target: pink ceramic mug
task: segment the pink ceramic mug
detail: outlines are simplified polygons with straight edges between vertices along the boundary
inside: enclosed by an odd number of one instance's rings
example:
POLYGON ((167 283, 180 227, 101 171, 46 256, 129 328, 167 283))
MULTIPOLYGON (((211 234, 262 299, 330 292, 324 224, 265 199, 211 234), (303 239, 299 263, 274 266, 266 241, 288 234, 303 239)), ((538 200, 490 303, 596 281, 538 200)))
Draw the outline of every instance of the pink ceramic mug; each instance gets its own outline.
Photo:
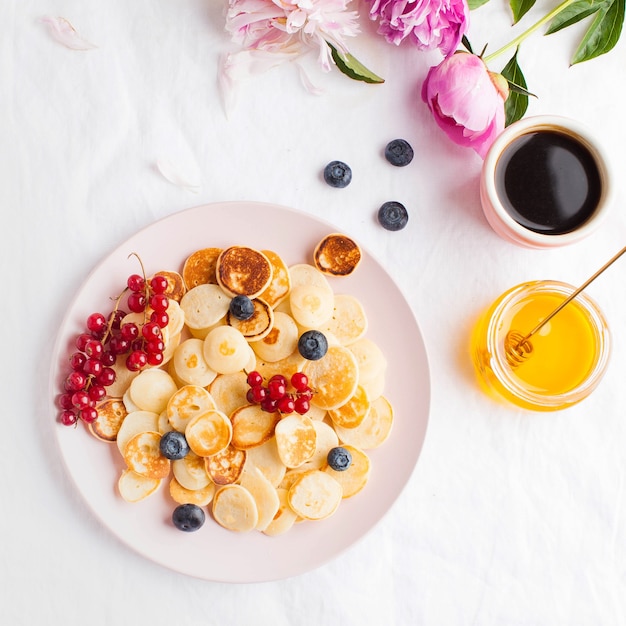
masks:
POLYGON ((495 140, 485 158, 481 172, 480 187, 481 202, 485 216, 492 228, 503 238, 519 245, 534 248, 547 248, 566 245, 579 241, 597 229, 609 210, 612 193, 612 181, 607 160, 592 133, 581 124, 568 118, 544 115, 525 118, 508 126, 495 140))

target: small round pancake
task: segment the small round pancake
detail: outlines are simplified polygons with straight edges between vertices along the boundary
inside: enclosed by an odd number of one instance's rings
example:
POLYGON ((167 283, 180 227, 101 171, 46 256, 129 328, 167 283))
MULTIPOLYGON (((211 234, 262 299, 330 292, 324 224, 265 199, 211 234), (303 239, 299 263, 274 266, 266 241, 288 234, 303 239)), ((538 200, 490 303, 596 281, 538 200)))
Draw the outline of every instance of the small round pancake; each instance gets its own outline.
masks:
POLYGON ((214 380, 217 375, 215 371, 210 368, 204 357, 204 344, 203 340, 193 337, 184 340, 178 345, 173 354, 172 361, 175 374, 178 380, 182 381, 186 384, 191 384, 206 387, 214 380))
POLYGON ((179 483, 187 489, 192 490, 203 489, 212 482, 206 470, 205 463, 205 459, 197 455, 192 451, 189 451, 187 455, 181 459, 172 461, 171 465, 174 476, 179 483))
POLYGON ((361 386, 357 386, 356 390, 352 397, 344 404, 340 408, 328 410, 328 414, 334 424, 338 425, 347 429, 359 426, 364 420, 369 413, 371 404, 365 389, 361 386))
POLYGON ((382 371, 387 367, 387 361, 381 349, 374 341, 367 337, 363 337, 348 346, 349 350, 356 356, 359 372, 359 380, 360 384, 366 383, 372 380, 382 371))
POLYGON ((288 491, 295 482, 302 476, 306 473, 310 472, 312 470, 303 466, 302 467, 293 469, 288 469, 285 474, 283 479, 280 484, 278 488, 286 489, 288 491))
POLYGON ((224 486, 218 489, 213 499, 212 508, 212 514, 217 523, 226 529, 238 532, 247 532, 255 529, 258 522, 258 516, 257 505, 251 493, 239 484, 224 486))
POLYGON ((189 422, 195 417, 208 411, 217 408, 212 396, 205 388, 195 385, 184 385, 173 394, 168 403, 166 410, 168 420, 172 428, 180 432, 184 433, 189 422))
POLYGON ((248 466, 242 473, 240 484, 251 493, 256 503, 258 515, 258 520, 255 528, 260 531, 265 530, 272 520, 279 509, 280 503, 276 489, 258 468, 248 466))
POLYGON ((306 361, 296 349, 292 354, 285 358, 278 361, 271 362, 258 358, 256 360, 255 369, 261 374, 264 379, 269 380, 273 375, 282 374, 289 380, 294 373, 301 371, 306 361))
POLYGON ((204 340, 203 353, 205 359, 210 368, 221 374, 231 374, 244 369, 249 362, 251 350, 244 336, 236 329, 230 326, 226 325, 216 327, 210 331, 204 340))
POLYGON ((115 364, 111 368, 116 373, 115 380, 110 386, 106 388, 107 395, 111 397, 119 397, 121 398, 128 389, 133 379, 137 377, 139 373, 138 371, 135 372, 128 370, 123 359, 118 359, 115 364))
POLYGON ((287 469, 280 458, 278 451, 275 437, 272 438, 260 445, 247 450, 247 456, 246 465, 257 467, 275 487, 279 486, 285 475, 287 469))
POLYGON ((120 476, 118 483, 118 489, 121 496, 126 502, 135 503, 143 500, 154 493, 161 484, 162 480, 157 478, 151 478, 137 473, 129 469, 125 469, 120 476))
POLYGON ((354 428, 345 428, 335 425, 335 430, 342 443, 351 445, 364 450, 376 448, 383 444, 389 436, 392 428, 394 416, 393 408, 391 404, 383 395, 372 402, 370 410, 361 424, 354 428))
POLYGON ((260 298, 255 298, 252 302, 254 306, 254 311, 251 317, 246 320, 238 320, 228 312, 226 318, 226 323, 240 331, 247 341, 252 342, 258 341, 266 337, 273 327, 274 321, 274 311, 265 301, 260 298))
POLYGON ((361 383, 363 387, 366 391, 369 398, 371 402, 375 400, 380 397, 383 393, 385 388, 386 378, 386 369, 384 369, 373 378, 367 381, 361 383))
POLYGON ((289 298, 291 313, 295 321, 301 326, 305 328, 318 328, 328 322, 333 314, 334 298, 332 292, 318 286, 312 285, 301 285, 294 287, 290 290, 289 298))
POLYGON ((163 456, 160 451, 160 443, 161 437, 160 433, 152 431, 146 431, 136 435, 129 440, 124 449, 123 456, 128 468, 137 473, 148 478, 160 479, 166 477, 170 471, 170 460, 163 456))
POLYGON ((278 412, 272 413, 263 411, 259 405, 247 405, 238 409, 231 415, 231 419, 233 431, 232 436, 232 445, 238 449, 247 450, 260 445, 267 441, 274 436, 276 424, 280 420, 280 416, 278 412))
POLYGON ((314 455, 301 467, 308 469, 321 469, 326 466, 328 452, 333 448, 338 446, 339 440, 337 434, 332 426, 322 421, 311 421, 316 431, 316 445, 314 455))
POLYGON ((221 252, 220 248, 209 247, 203 249, 197 250, 188 256, 183 265, 182 276, 187 289, 191 289, 202 284, 217 284, 216 271, 216 265, 218 256, 221 252))
POLYGON ((181 300, 180 307, 184 314, 185 324, 191 329, 203 329, 211 327, 219 323, 221 319, 225 317, 229 309, 230 303, 230 298, 217 284, 202 284, 188 290, 181 300))
POLYGON ((246 246, 233 246, 222 251, 217 260, 216 274, 218 283, 226 293, 233 297, 237 295, 246 295, 252 299, 261 295, 270 284, 272 277, 272 266, 269 260, 262 252, 246 246))
POLYGON ((260 251, 268 258, 272 266, 272 278, 270 283, 260 296, 265 301, 273 308, 279 304, 287 295, 291 287, 291 282, 288 267, 280 255, 273 251, 267 250, 260 251))
POLYGON ((245 372, 241 371, 230 374, 219 374, 209 386, 209 391, 215 402, 217 408, 230 417, 235 410, 243 406, 248 404, 246 395, 250 387, 247 382, 247 376, 245 372))
POLYGON ((306 362, 302 370, 308 377, 310 387, 315 391, 310 403, 325 410, 335 409, 346 403, 354 394, 357 387, 359 374, 356 357, 344 346, 330 346, 326 354, 319 360, 306 362))
POLYGON ((174 340, 176 336, 180 334, 183 329, 185 321, 185 315, 178 301, 170 299, 168 305, 167 312, 169 319, 166 328, 166 332, 165 343, 167 343, 174 340))
POLYGON ((334 298, 333 312, 331 316, 324 324, 321 328, 322 332, 331 333, 341 345, 349 345, 362 338, 366 333, 368 326, 368 320, 363 306, 359 300, 354 296, 347 294, 336 294, 334 298))
POLYGON ((130 396, 130 390, 128 389, 124 394, 122 398, 123 403, 127 413, 136 411, 141 410, 132 400, 130 396))
POLYGON ((291 316, 283 312, 278 311, 274 311, 274 320, 273 325, 269 332, 261 340, 253 342, 251 346, 257 356, 261 359, 265 361, 275 362, 288 357, 296 351, 298 343, 299 331, 298 326, 291 316))
POLYGON ((217 409, 213 409, 197 415, 190 420, 185 430, 185 437, 192 451, 200 456, 207 457, 214 455, 223 450, 229 445, 232 437, 232 426, 231 422, 227 416, 217 409))
POLYGON ((298 286, 310 285, 324 288, 332 292, 332 288, 327 278, 322 272, 312 265, 304 263, 290 266, 289 271, 292 289, 298 286))
POLYGON ((346 276, 354 272, 361 260, 362 256, 361 250, 356 242, 350 238, 341 234, 334 233, 327 236, 320 241, 316 247, 314 253, 314 261, 315 265, 321 272, 335 276, 346 276))
POLYGON ((167 287, 164 293, 169 299, 179 302, 184 294, 187 290, 184 280, 181 274, 175 271, 169 270, 162 270, 155 273, 157 275, 165 277, 167 281, 167 287))
POLYGON ((159 414, 165 409, 171 396, 177 391, 178 387, 173 379, 166 371, 159 369, 148 369, 140 372, 138 376, 133 379, 129 387, 130 397, 134 404, 143 410, 153 412, 159 414))
POLYGON ((240 477, 247 459, 247 452, 244 450, 239 450, 230 445, 226 448, 215 454, 205 458, 205 463, 207 471, 213 482, 217 485, 222 485, 231 484, 237 482, 240 477))
POLYGON ((331 475, 319 470, 311 470, 302 474, 289 489, 287 498, 289 505, 296 514, 307 520, 319 520, 327 518, 337 510, 342 498, 342 487, 331 475))
POLYGON ((194 504, 201 507, 208 506, 211 502, 214 496, 216 488, 213 483, 209 483, 206 487, 195 490, 191 490, 184 487, 177 481, 175 477, 172 477, 169 484, 169 493, 173 500, 178 504, 194 504))
POLYGON ((369 457, 361 450, 353 446, 347 444, 343 447, 349 451, 352 457, 352 462, 348 469, 341 471, 336 471, 328 466, 323 470, 340 484, 344 498, 349 498, 361 491, 369 479, 371 464, 369 457))
POLYGON ((158 426, 157 431, 162 435, 163 435, 170 431, 174 430, 169 421, 167 413, 167 409, 159 414, 158 421, 158 426))
POLYGON ((288 532, 293 526, 298 517, 298 515, 290 508, 288 501, 288 493, 287 489, 279 488, 277 491, 279 502, 279 508, 273 519, 263 532, 269 536, 277 536, 288 532))
POLYGON ((147 411, 134 411, 127 414, 118 431, 116 439, 116 443, 119 450, 123 455, 126 444, 136 435, 143 432, 150 431, 158 432, 159 414, 147 411))
POLYGON ((282 418, 276 425, 275 430, 275 435, 278 453, 281 460, 287 468, 296 468, 302 465, 311 459, 316 450, 316 430, 312 422, 308 417, 294 414, 282 418))
POLYGON ((108 398, 97 404, 98 416, 94 422, 88 424, 88 428, 92 435, 103 441, 112 442, 116 440, 118 432, 128 412, 121 398, 108 398))

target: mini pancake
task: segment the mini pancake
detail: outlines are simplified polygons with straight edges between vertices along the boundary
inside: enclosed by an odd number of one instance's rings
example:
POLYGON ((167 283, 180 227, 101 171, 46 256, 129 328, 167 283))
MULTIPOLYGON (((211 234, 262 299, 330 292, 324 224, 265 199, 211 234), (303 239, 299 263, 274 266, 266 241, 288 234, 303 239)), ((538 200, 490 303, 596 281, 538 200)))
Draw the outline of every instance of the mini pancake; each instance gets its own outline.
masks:
POLYGON ((294 373, 301 371, 306 361, 297 350, 286 358, 272 362, 257 358, 255 368, 267 381, 275 374, 282 374, 289 380, 294 373))
POLYGON ((321 359, 314 361, 306 361, 302 370, 308 377, 310 387, 315 391, 310 403, 325 410, 335 409, 346 403, 354 394, 357 387, 359 374, 356 357, 345 346, 329 346, 327 353, 321 359))
POLYGON ((155 273, 157 275, 165 277, 167 281, 167 287, 164 293, 169 299, 179 302, 184 294, 187 290, 187 287, 181 274, 175 271, 167 270, 162 270, 155 273))
POLYGON ((280 503, 276 489, 258 468, 248 466, 243 471, 240 482, 241 486, 248 490, 253 497, 257 507, 258 519, 255 528, 260 531, 265 530, 272 520, 279 509, 280 503))
POLYGON ((321 272, 335 276, 345 276, 350 274, 356 269, 360 262, 362 257, 361 251, 357 243, 349 237, 341 234, 334 233, 325 237, 319 242, 314 251, 314 264, 321 272))
POLYGON ((121 454, 123 454, 126 444, 136 435, 143 432, 150 431, 158 432, 159 414, 147 411, 134 411, 127 414, 118 431, 116 439, 117 446, 121 454))
POLYGON ((127 389, 122 398, 123 403, 127 413, 136 411, 141 410, 132 400, 130 397, 130 391, 127 389))
POLYGON ((226 323, 240 331, 247 341, 252 342, 258 341, 266 337, 273 327, 274 321, 274 312, 270 305, 260 298, 255 298, 252 302, 254 307, 254 311, 251 317, 245 320, 240 320, 236 318, 228 312, 226 316, 226 323))
POLYGON ((180 307, 184 314, 185 324, 191 329, 195 329, 202 330, 213 326, 219 323, 221 319, 225 317, 228 311, 230 304, 230 298, 217 284, 202 284, 188 290, 181 300, 180 307))
POLYGON ((176 391, 172 396, 169 401, 166 409, 168 420, 173 429, 184 433, 189 422, 195 417, 208 411, 217 408, 212 396, 205 388, 195 385, 185 385, 176 391))
POLYGON ((334 424, 347 429, 359 426, 364 420, 370 411, 371 404, 368 396, 365 390, 362 386, 357 386, 356 390, 352 397, 344 404, 338 408, 329 410, 328 414, 334 424))
POLYGON ((217 260, 216 274, 218 284, 232 297, 239 295, 246 295, 252 299, 261 295, 270 284, 272 277, 272 266, 268 258, 260 251, 244 246, 233 246, 222 251, 217 260))
POLYGON ((378 376, 380 372, 385 370, 387 366, 387 361, 380 347, 372 340, 367 337, 363 337, 348 346, 349 350, 356 356, 359 372, 359 383, 361 384, 369 382, 378 376))
POLYGON ((123 359, 118 359, 115 364, 111 367, 114 371, 116 375, 115 380, 110 386, 106 388, 107 394, 111 397, 122 397, 129 387, 132 380, 138 376, 139 372, 135 372, 128 370, 123 359))
POLYGON ((201 507, 208 506, 211 502, 214 496, 216 488, 214 484, 210 483, 205 487, 200 489, 192 490, 185 488, 177 481, 175 477, 172 477, 169 484, 169 493, 173 500, 178 504, 194 504, 201 507))
POLYGON ((110 442, 114 442, 121 426, 128 413, 123 401, 119 398, 108 398, 97 405, 98 416, 94 422, 88 424, 88 428, 92 435, 103 441, 110 442))
POLYGON ((233 484, 224 486, 218 489, 213 499, 212 508, 212 514, 217 523, 226 529, 238 532, 247 532, 255 529, 259 519, 257 507, 254 498, 250 492, 239 484, 233 484))
POLYGON ((280 487, 277 491, 279 502, 279 507, 273 519, 263 532, 269 536, 277 536, 285 533, 291 529, 299 516, 290 508, 288 501, 288 490, 280 487))
POLYGON ((152 431, 147 431, 138 434, 130 439, 124 448, 123 456, 128 468, 137 473, 148 478, 160 479, 166 477, 170 471, 170 460, 163 456, 160 451, 160 443, 161 437, 160 433, 152 431))
POLYGON ((247 455, 246 466, 254 466, 260 470, 264 475, 275 487, 279 486, 285 475, 287 469, 280 458, 278 451, 275 436, 260 445, 247 450, 247 455))
POLYGON ((297 324, 290 315, 280 311, 274 311, 274 320, 272 328, 269 331, 261 340, 253 342, 251 346, 257 356, 264 361, 275 362, 287 358, 297 350, 299 331, 297 324))
POLYGON ((205 459, 197 455, 192 451, 189 451, 187 455, 181 459, 175 460, 171 462, 172 472, 177 481, 184 487, 190 490, 196 490, 205 488, 212 482, 206 470, 205 463, 205 459))
POLYGON ((337 434, 342 443, 351 445, 364 450, 376 448, 383 444, 388 438, 392 429, 394 414, 392 405, 383 395, 372 402, 370 410, 361 424, 354 428, 345 428, 335 425, 334 427, 337 434))
POLYGON ((168 325, 166 326, 167 336, 163 337, 166 344, 170 341, 174 341, 176 335, 179 335, 183 329, 185 321, 185 316, 183 311, 180 306, 179 302, 173 299, 169 299, 168 307, 166 311, 169 318, 168 325))
POLYGON ((192 451, 200 456, 207 457, 218 453, 226 448, 230 443, 232 436, 232 424, 228 417, 216 408, 194 416, 188 423, 185 429, 185 437, 192 451))
POLYGON ((264 300, 273 308, 277 306, 287 295, 291 287, 291 282, 288 267, 280 255, 273 251, 267 250, 260 251, 268 258, 272 267, 272 278, 269 285, 260 296, 264 300))
POLYGON ((348 469, 341 471, 336 471, 328 466, 323 470, 340 484, 342 490, 343 498, 349 498, 361 491, 369 479, 371 464, 369 457, 361 450, 351 445, 344 445, 344 448, 349 451, 352 457, 352 462, 348 469))
POLYGON ((154 493, 161 484, 162 479, 152 478, 138 474, 130 469, 125 469, 120 476, 118 483, 118 490, 123 499, 127 502, 131 503, 135 503, 143 500, 154 493))
POLYGON ((291 314, 295 321, 303 328, 318 328, 330 320, 333 313, 334 303, 334 297, 332 292, 322 287, 313 285, 299 285, 292 288, 289 295, 289 299, 291 314))
POLYGON ((231 326, 226 325, 216 327, 210 331, 204 340, 203 353, 205 359, 210 368, 221 374, 232 374, 245 368, 249 363, 251 356, 251 350, 244 336, 236 329, 231 326))
POLYGON ((204 459, 207 472, 215 485, 222 485, 231 484, 237 482, 240 477, 247 459, 247 452, 244 450, 239 450, 230 445, 217 453, 204 459))
POLYGON ((341 501, 343 493, 341 485, 329 474, 319 470, 311 470, 302 474, 289 489, 287 497, 289 505, 296 514, 307 520, 319 520, 327 518, 336 511, 341 501))
POLYGON ((188 256, 183 265, 182 276, 187 289, 191 289, 202 284, 217 284, 216 269, 217 258, 221 252, 221 248, 210 247, 197 250, 188 256))
POLYGON ((217 375, 215 371, 210 368, 204 357, 203 350, 204 344, 203 340, 191 337, 181 342, 174 351, 172 359, 175 377, 186 384, 191 384, 206 387, 214 380, 217 375))
POLYGON ((326 423, 321 421, 311 421, 316 431, 316 441, 315 450, 311 458, 301 467, 308 469, 321 469, 326 466, 328 453, 333 448, 338 446, 339 440, 337 435, 333 427, 326 423))
POLYGON ((275 430, 275 435, 278 454, 281 460, 287 468, 295 468, 300 466, 311 459, 316 449, 316 430, 312 422, 308 417, 294 414, 282 418, 276 425, 275 430))
POLYGON ((217 408, 230 417, 235 410, 243 406, 248 404, 246 395, 250 387, 247 382, 247 376, 245 372, 241 371, 230 374, 219 374, 209 386, 209 391, 215 402, 217 408))
POLYGON ((129 387, 130 397, 134 404, 143 410, 150 411, 158 414, 165 409, 171 396, 176 392, 178 388, 174 380, 166 371, 159 369, 147 369, 140 372, 138 376, 133 379, 129 387))
POLYGON ((309 285, 324 288, 332 292, 332 288, 326 276, 321 271, 311 264, 302 263, 290 266, 289 271, 292 289, 298 286, 309 285))
POLYGON ((259 405, 248 405, 238 409, 231 415, 231 419, 233 431, 232 438, 232 445, 239 449, 246 450, 260 445, 269 440, 274 434, 276 425, 280 418, 279 413, 270 413, 262 410, 259 405))
POLYGON ((368 326, 368 321, 362 304, 356 297, 348 294, 338 294, 334 296, 332 316, 323 324, 320 330, 326 333, 331 333, 341 345, 349 345, 362 338, 366 333, 368 326))

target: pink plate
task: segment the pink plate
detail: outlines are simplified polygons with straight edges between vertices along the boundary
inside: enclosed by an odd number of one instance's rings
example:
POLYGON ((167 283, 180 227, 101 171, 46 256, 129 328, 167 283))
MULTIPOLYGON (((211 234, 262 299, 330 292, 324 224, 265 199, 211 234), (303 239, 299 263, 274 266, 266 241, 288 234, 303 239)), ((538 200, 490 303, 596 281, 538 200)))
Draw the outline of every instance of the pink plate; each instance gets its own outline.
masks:
MULTIPOLYGON (((362 492, 343 502, 332 518, 317 522, 300 523, 283 536, 269 537, 255 531, 241 535, 222 529, 208 516, 203 528, 193 533, 182 533, 171 524, 172 503, 165 483, 157 493, 137 504, 125 503, 115 490, 122 464, 116 447, 94 439, 84 428, 55 427, 61 454, 77 489, 97 517, 119 539, 141 555, 175 571, 203 579, 224 582, 257 582, 275 580, 303 573, 324 564, 358 541, 381 520, 405 487, 419 458, 427 428, 430 400, 430 381, 427 355, 420 329, 410 308, 397 286, 379 263, 364 251, 363 260, 353 276, 330 279, 336 293, 349 293, 361 299, 369 319, 368 336, 380 346, 388 360, 385 395, 394 405, 395 419, 391 435, 382 446, 368 452, 372 462, 371 478, 362 492)), ((325 235, 338 230, 332 225, 295 210, 269 204, 246 202, 228 202, 197 207, 163 218, 127 240, 97 266, 70 305, 58 335, 53 357, 50 384, 51 408, 67 370, 66 363, 75 336, 83 330, 87 315, 100 309, 104 314, 111 308, 109 297, 120 292, 128 276, 139 271, 137 259, 128 256, 133 252, 140 255, 148 276, 160 270, 181 270, 185 258, 197 248, 242 245, 277 251, 289 265, 311 261, 314 247, 325 235)))

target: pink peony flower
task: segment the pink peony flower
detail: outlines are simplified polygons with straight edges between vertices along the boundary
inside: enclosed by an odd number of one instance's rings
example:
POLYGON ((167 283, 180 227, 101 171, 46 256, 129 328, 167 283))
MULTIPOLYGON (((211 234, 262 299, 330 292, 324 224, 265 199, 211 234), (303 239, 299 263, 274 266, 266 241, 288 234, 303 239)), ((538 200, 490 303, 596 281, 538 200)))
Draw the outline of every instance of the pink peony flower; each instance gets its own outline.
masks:
POLYGON ((331 69, 332 61, 329 43, 342 53, 348 53, 346 38, 358 35, 358 13, 346 10, 350 0, 230 0, 226 20, 226 29, 231 35, 233 40, 247 50, 256 50, 298 56, 312 50, 318 51, 318 60, 325 72, 331 69))
POLYGON ((467 0, 367 0, 371 3, 370 18, 379 22, 378 33, 384 36, 388 42, 398 45, 407 38, 421 50, 430 50, 439 49, 445 57, 455 52, 463 36, 467 32, 469 25, 469 10, 467 0))
POLYGON ((460 52, 444 59, 438 66, 431 67, 422 86, 422 98, 427 104, 438 126, 457 144, 473 148, 483 159, 494 140, 504 128, 505 122, 504 102, 508 96, 508 84, 501 75, 490 72, 481 58, 472 54, 460 52))

